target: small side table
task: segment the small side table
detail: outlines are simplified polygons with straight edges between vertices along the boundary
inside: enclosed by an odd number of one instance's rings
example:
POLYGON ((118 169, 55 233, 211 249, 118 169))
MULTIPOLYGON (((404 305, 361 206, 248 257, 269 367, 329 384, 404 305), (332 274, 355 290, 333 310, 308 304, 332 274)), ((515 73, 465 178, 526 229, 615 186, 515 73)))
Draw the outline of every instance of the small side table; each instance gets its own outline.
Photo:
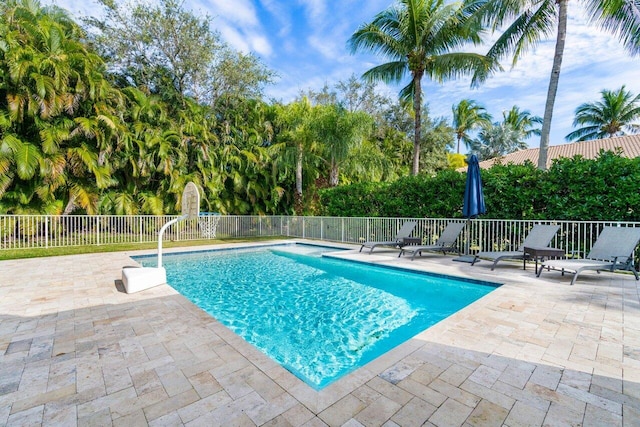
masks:
POLYGON ((554 248, 548 247, 524 247, 523 269, 526 269, 526 265, 527 255, 529 255, 534 259, 535 263, 535 270, 536 276, 538 273, 538 260, 544 260, 544 258, 552 257, 556 258, 565 256, 565 251, 561 249, 554 248))
POLYGON ((407 237, 402 239, 402 246, 411 245, 417 245, 421 244, 422 240, 420 237, 407 237))

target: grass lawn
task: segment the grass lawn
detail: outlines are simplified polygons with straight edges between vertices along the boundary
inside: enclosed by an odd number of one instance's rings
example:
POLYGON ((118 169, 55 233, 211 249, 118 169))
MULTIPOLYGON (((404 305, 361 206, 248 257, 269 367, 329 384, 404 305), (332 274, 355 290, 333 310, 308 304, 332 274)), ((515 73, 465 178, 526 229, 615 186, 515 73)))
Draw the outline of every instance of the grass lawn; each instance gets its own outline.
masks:
MULTIPOLYGON (((73 246, 65 247, 16 249, 0 250, 0 260, 5 260, 31 258, 91 253, 112 252, 153 249, 157 249, 157 242, 153 243, 149 243, 135 243, 99 245, 73 246)), ((271 240, 288 239, 285 237, 252 237, 250 238, 220 239, 209 239, 182 241, 163 241, 163 249, 179 247, 186 247, 232 243, 250 242, 271 240)))

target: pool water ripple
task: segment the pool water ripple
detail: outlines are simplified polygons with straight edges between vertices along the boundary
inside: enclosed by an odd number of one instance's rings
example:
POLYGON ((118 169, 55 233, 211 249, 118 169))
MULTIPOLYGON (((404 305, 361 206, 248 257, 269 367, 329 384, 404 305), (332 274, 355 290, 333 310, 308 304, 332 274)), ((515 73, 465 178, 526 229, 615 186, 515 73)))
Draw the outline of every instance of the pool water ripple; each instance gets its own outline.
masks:
MULTIPOLYGON (((321 388, 343 375, 364 364, 452 313, 446 292, 443 304, 429 308, 424 302, 432 299, 433 292, 423 292, 432 285, 425 283, 425 276, 318 257, 312 257, 274 248, 249 251, 209 252, 165 256, 164 263, 170 285, 232 330, 315 388, 321 388)), ((467 292, 463 291, 462 306, 489 292, 491 287, 466 284, 467 292)), ((460 301, 453 301, 455 311, 462 307, 460 301)))

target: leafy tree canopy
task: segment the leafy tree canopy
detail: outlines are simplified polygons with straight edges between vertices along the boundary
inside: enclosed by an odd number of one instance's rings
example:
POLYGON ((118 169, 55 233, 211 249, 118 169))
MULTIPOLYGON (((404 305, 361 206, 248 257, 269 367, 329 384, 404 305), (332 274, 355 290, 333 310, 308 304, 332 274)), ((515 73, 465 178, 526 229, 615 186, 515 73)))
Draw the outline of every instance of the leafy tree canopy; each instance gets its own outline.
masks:
POLYGON ((256 56, 235 51, 222 41, 219 33, 211 30, 211 18, 207 15, 197 16, 183 7, 183 3, 177 0, 161 0, 156 6, 138 2, 117 2, 113 0, 99 0, 105 11, 105 19, 90 18, 85 21, 94 29, 92 40, 104 56, 121 86, 133 85, 151 93, 162 93, 169 89, 181 96, 189 96, 202 103, 215 105, 217 101, 230 96, 244 98, 260 97, 265 84, 270 83, 275 77, 275 73, 266 68, 256 56))

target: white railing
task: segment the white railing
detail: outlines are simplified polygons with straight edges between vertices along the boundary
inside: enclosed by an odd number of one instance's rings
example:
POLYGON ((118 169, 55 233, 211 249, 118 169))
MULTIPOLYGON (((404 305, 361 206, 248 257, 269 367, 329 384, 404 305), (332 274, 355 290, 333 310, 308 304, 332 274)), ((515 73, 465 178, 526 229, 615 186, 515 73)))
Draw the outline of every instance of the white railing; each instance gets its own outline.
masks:
MULTIPOLYGON (((0 215, 0 250, 11 249, 45 248, 69 246, 148 243, 156 242, 161 226, 177 216, 60 216, 34 215, 0 215)), ((433 243, 449 221, 466 221, 462 219, 420 218, 313 217, 299 216, 248 216, 222 215, 217 220, 216 239, 267 237, 282 236, 359 244, 367 240, 389 240, 406 220, 416 220, 418 224, 412 236, 422 238, 423 243, 433 243)), ((534 224, 559 224, 560 228, 551 245, 570 252, 588 252, 603 226, 617 226, 640 227, 640 222, 590 221, 551 221, 474 219, 468 223, 458 241, 460 252, 475 252, 481 250, 516 250, 534 224)), ((205 239, 197 219, 177 222, 167 230, 164 241, 183 241, 205 239)))

